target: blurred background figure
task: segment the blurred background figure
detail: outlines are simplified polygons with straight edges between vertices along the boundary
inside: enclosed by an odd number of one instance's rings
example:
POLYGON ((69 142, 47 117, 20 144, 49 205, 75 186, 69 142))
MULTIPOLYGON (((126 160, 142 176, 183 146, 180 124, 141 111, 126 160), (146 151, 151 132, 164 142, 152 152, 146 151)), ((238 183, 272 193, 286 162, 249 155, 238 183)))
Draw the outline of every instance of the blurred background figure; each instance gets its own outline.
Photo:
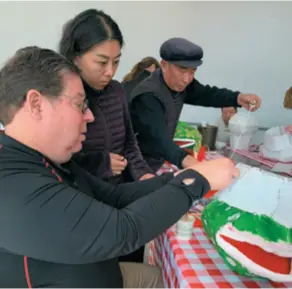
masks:
MULTIPOLYGON (((288 109, 292 109, 292 87, 291 87, 286 91, 284 99, 284 108, 288 109)), ((290 125, 285 128, 285 129, 287 132, 292 133, 292 125, 290 125)))
POLYGON ((221 114, 217 127, 218 125, 217 141, 224 142, 229 142, 230 132, 228 126, 229 121, 233 115, 237 113, 237 108, 235 107, 224 107, 222 108, 221 109, 221 114))
POLYGON ((141 61, 134 65, 134 66, 128 74, 123 78, 122 83, 124 87, 126 94, 126 95, 129 100, 129 95, 130 95, 132 91, 136 86, 138 84, 147 77, 154 71, 158 68, 160 68, 160 65, 158 61, 154 58, 149 56, 142 59, 141 61))
POLYGON ((291 109, 292 109, 292 87, 291 87, 286 91, 284 99, 284 108, 291 109))

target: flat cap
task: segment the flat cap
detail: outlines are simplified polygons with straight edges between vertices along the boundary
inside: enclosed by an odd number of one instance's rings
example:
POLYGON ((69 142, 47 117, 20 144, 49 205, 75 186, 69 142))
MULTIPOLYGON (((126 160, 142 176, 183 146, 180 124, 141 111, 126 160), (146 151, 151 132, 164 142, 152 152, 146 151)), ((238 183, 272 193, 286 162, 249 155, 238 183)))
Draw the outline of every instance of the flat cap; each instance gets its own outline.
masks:
POLYGON ((161 58, 168 62, 182 67, 191 68, 196 68, 202 64, 203 50, 201 47, 193 43, 186 39, 182 38, 171 38, 166 41, 161 45, 160 50, 160 54, 161 58))

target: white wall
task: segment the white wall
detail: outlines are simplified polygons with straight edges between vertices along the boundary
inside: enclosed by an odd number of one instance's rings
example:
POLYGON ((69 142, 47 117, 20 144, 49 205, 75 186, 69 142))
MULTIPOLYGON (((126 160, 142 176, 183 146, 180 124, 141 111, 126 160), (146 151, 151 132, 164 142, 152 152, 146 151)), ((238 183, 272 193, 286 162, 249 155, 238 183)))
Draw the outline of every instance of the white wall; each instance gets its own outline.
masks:
MULTIPOLYGON (((121 64, 116 76, 119 81, 126 72, 141 58, 147 55, 159 57, 158 52, 161 43, 168 38, 178 36, 185 37, 201 45, 204 49, 204 63, 197 73, 197 78, 203 83, 237 89, 246 92, 253 92, 259 94, 263 99, 262 109, 255 114, 262 125, 268 125, 286 124, 292 122, 292 113, 281 108, 285 90, 292 85, 292 39, 291 35, 292 19, 291 15, 292 7, 292 2, 161 2, 85 2, 0 2, 0 32, 2 36, 0 62, 2 63, 21 46, 32 45, 38 45, 56 49, 62 26, 68 19, 84 9, 91 8, 103 9, 113 17, 119 24, 126 41, 121 64)), ((219 116, 219 110, 215 109, 198 107, 185 107, 182 114, 182 120, 195 121, 205 120, 212 122, 219 116)))

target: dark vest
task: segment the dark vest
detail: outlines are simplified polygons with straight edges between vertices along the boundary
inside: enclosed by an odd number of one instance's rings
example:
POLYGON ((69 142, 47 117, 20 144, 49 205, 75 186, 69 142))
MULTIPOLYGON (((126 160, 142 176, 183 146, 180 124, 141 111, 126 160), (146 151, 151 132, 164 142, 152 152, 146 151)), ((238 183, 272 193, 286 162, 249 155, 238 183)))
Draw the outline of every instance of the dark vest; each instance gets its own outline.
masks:
MULTIPOLYGON (((124 155, 124 151, 126 138, 123 94, 123 90, 121 86, 118 82, 113 80, 109 84, 104 90, 100 91, 95 90, 88 85, 87 83, 83 82, 86 94, 89 101, 89 106, 95 117, 94 122, 87 124, 87 129, 86 140, 83 144, 83 148, 82 153, 95 152, 104 152, 104 154, 108 154, 111 152, 124 155)), ((123 175, 115 176, 109 176, 111 173, 109 168, 106 168, 96 160, 94 168, 89 168, 90 164, 87 162, 80 162, 76 157, 75 160, 79 165, 105 180, 106 181, 115 184, 124 182, 123 175)))
MULTIPOLYGON (((176 128, 183 106, 186 95, 186 91, 180 92, 175 92, 170 90, 166 84, 163 78, 161 70, 157 69, 148 77, 135 87, 130 96, 130 106, 134 99, 145 93, 153 93, 154 96, 159 99, 162 104, 164 108, 165 118, 165 122, 167 126, 168 133, 172 139, 174 137, 176 128)), ((137 137, 141 151, 150 168, 156 171, 164 163, 164 159, 158 156, 153 156, 147 145, 143 145, 148 141, 140 138, 138 133, 137 137)))

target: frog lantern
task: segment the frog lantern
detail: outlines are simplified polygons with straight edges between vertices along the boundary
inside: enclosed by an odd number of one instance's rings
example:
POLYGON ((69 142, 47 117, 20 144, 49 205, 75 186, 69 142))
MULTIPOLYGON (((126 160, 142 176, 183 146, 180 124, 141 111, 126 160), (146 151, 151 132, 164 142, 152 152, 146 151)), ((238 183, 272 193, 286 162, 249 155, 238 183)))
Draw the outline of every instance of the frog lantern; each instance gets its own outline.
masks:
POLYGON ((206 206, 202 214, 202 221, 204 229, 209 238, 213 243, 218 252, 231 270, 243 276, 250 277, 258 277, 277 282, 292 282, 292 261, 292 179, 290 178, 270 173, 260 169, 239 163, 237 166, 240 171, 240 177, 233 182, 229 187, 222 191, 218 192, 214 200, 206 206))

